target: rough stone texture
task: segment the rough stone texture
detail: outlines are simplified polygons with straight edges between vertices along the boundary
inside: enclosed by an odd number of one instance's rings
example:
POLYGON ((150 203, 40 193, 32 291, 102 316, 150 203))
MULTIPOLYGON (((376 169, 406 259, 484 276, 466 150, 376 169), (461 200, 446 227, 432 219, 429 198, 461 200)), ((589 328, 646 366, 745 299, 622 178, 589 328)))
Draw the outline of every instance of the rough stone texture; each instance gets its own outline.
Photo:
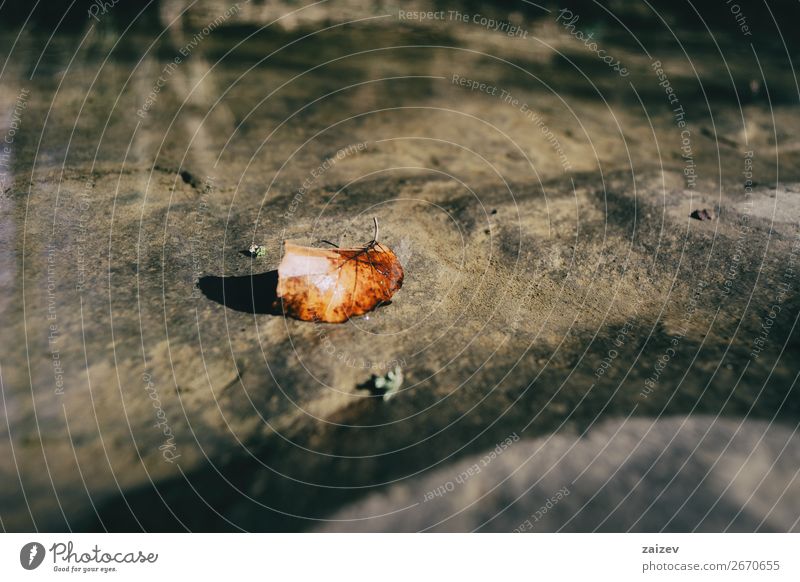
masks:
POLYGON ((336 513, 318 530, 325 531, 454 531, 529 532, 566 531, 680 531, 798 531, 796 499, 800 493, 797 478, 799 440, 797 432, 780 425, 757 421, 738 421, 701 416, 657 420, 633 419, 601 422, 584 436, 562 435, 520 440, 510 437, 492 448, 454 464, 388 487, 384 492, 370 494, 365 500, 336 513))
MULTIPOLYGON (((17 39, 16 20, 3 29, 0 136, 8 135, 20 88, 30 91, 12 146, 0 203, 0 371, 3 413, 0 422, 0 517, 3 529, 308 530, 351 503, 389 507, 399 486, 411 497, 514 432, 527 450, 551 436, 562 446, 600 423, 598 440, 631 414, 634 440, 658 417, 668 434, 683 415, 721 416, 712 445, 701 439, 697 454, 716 458, 735 426, 745 426, 730 464, 745 456, 771 421, 776 425, 756 459, 766 485, 745 499, 727 468, 701 495, 720 495, 719 511, 745 507, 734 528, 796 529, 800 503, 794 480, 797 457, 779 453, 797 421, 797 278, 798 234, 800 179, 798 93, 786 49, 763 13, 753 48, 726 17, 713 20, 714 38, 697 24, 670 30, 652 14, 614 4, 619 17, 637 27, 635 40, 609 15, 583 4, 580 24, 631 71, 622 79, 547 14, 530 7, 515 12, 480 4, 480 12, 511 20, 528 31, 528 38, 511 38, 472 23, 398 21, 396 7, 369 2, 362 15, 389 17, 348 24, 354 4, 263 28, 282 7, 248 6, 204 36, 203 26, 225 12, 225 6, 205 1, 183 14, 184 3, 163 1, 137 19, 121 9, 93 21, 69 17, 49 42, 56 21, 34 20, 17 39), (264 305, 283 240, 334 240, 345 246, 369 241, 373 215, 404 266, 406 281, 389 306, 343 325, 317 326, 268 313, 264 305), (643 47, 662 64, 685 112, 697 182, 687 180, 680 128, 643 47), (375 371, 400 361, 406 384, 389 404, 360 388, 375 371), (499 87, 495 96, 455 85, 454 73, 499 87), (755 183, 749 205, 743 186, 748 150, 755 183), (777 516, 769 506, 780 483, 789 485, 777 516), (700 222, 689 217, 696 208, 712 208, 719 219, 700 222), (243 253, 254 242, 265 246, 266 256, 254 259, 243 253), (666 353, 671 355, 648 392, 645 387, 666 353), (189 55, 166 74, 165 67, 190 46, 189 55), (754 343, 768 329, 762 352, 753 357, 754 343), (144 112, 159 75, 167 77, 144 112), (768 315, 786 281, 777 316, 768 315)), ((728 522, 668 521, 674 499, 634 495, 621 514, 612 508, 632 487, 627 481, 598 508, 569 522, 572 530, 603 528, 626 529, 647 510, 647 529, 714 529, 728 522)), ((656 488, 680 471, 693 435, 711 426, 701 419, 677 444, 665 443, 658 471, 645 477, 656 488)), ((534 484, 527 469, 511 490, 444 528, 472 529, 505 498, 534 484)), ((634 482, 659 445, 649 440, 646 455, 624 462, 624 446, 603 461, 634 482)), ((521 522, 558 480, 535 486, 538 495, 503 513, 502 528, 521 522)), ((572 512, 592 497, 595 482, 586 479, 558 512, 572 512)), ((411 520, 386 522, 403 529, 431 525, 411 520)), ((561 527, 560 513, 539 528, 561 527)), ((667 11, 667 24, 685 16, 667 11)))

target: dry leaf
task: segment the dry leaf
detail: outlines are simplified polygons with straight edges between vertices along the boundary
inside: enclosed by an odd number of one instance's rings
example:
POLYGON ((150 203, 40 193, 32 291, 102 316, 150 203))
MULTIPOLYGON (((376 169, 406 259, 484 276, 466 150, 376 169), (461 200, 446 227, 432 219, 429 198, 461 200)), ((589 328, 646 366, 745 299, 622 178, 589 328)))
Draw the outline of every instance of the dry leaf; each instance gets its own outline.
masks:
POLYGON ((278 269, 278 296, 282 301, 285 313, 301 320, 337 323, 347 321, 350 317, 361 315, 390 300, 394 293, 403 285, 403 269, 394 253, 386 246, 374 240, 362 247, 327 249, 301 246, 286 241, 284 248, 284 255, 278 269))

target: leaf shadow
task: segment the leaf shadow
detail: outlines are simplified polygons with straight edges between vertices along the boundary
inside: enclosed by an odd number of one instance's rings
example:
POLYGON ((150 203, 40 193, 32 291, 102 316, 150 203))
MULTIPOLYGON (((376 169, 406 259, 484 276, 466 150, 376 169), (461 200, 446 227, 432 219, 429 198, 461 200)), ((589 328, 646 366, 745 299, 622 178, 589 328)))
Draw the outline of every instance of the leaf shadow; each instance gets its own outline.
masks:
POLYGON ((232 276, 228 277, 208 276, 201 277, 196 285, 207 298, 236 311, 255 314, 282 315, 282 310, 277 296, 278 270, 273 270, 265 273, 246 276, 232 276))

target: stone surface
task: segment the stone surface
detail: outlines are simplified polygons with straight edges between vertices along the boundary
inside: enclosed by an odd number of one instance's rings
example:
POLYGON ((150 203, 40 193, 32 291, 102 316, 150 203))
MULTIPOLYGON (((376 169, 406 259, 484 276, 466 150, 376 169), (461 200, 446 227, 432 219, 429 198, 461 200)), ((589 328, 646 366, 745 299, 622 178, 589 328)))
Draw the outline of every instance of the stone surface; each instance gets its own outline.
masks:
POLYGON ((798 452, 797 431, 778 424, 698 416, 656 420, 628 419, 601 422, 585 435, 561 435, 519 440, 514 432, 492 448, 421 477, 396 484, 338 512, 317 529, 324 531, 489 531, 494 532, 603 531, 614 532, 707 531, 797 531, 800 526, 796 514, 798 452))
MULTIPOLYGON (((0 514, 3 529, 310 530, 345 507, 388 507, 398 487, 423 489, 515 432, 528 450, 552 434, 561 447, 598 425, 598 440, 631 414, 634 439, 655 419, 701 415, 721 416, 713 447, 700 440, 697 455, 720 455, 723 440, 742 422, 748 437, 734 440, 737 460, 774 423, 757 459, 770 493, 743 499, 727 468, 710 491, 721 496, 721 508, 745 507, 737 528, 796 529, 800 500, 793 485, 780 501, 780 518, 765 505, 797 465, 773 444, 796 427, 798 199, 800 195, 800 118, 788 54, 765 15, 752 49, 732 22, 717 18, 714 39, 696 23, 673 31, 638 7, 616 7, 637 29, 634 39, 613 18, 579 2, 582 25, 631 72, 622 78, 548 14, 531 7, 514 12, 481 4, 481 13, 512 21, 529 33, 513 38, 475 23, 400 21, 395 8, 363 2, 270 23, 284 12, 281 4, 252 2, 225 18, 227 4, 161 2, 138 18, 121 8, 95 20, 69 17, 51 39, 57 20, 3 24, 0 137, 14 132, 0 196, 0 372, 3 413, 0 417, 0 514), (373 215, 405 268, 405 282, 389 306, 343 325, 319 325, 286 319, 264 308, 283 240, 364 244, 371 236, 373 215), (358 386, 400 362, 405 386, 388 404, 358 386), (651 62, 659 60, 686 116, 677 119, 651 62), (454 75, 498 87, 496 95, 462 86, 454 75), (715 208, 714 221, 691 220, 692 209, 715 208), (265 248, 262 258, 244 253, 254 242, 265 248)), ((636 497, 610 529, 634 527, 629 517, 646 513, 648 529, 700 527, 688 521, 667 521, 669 506, 648 510, 651 497, 636 497)), ((691 436, 665 445, 653 486, 680 472, 691 436)), ((636 480, 658 445, 649 441, 648 455, 623 464, 626 479, 636 480)), ((570 529, 593 529, 612 507, 570 521, 570 529)), ((584 481, 561 512, 591 498, 593 482, 584 481)), ((503 528, 521 522, 538 497, 503 517, 503 528)), ((477 527, 477 513, 449 522, 453 530, 477 527)), ((526 470, 507 495, 534 484, 526 470)), ((412 529, 430 522, 386 522, 412 529)), ((667 10, 667 24, 685 17, 667 10)), ((500 496, 480 510, 497 510, 500 496)))

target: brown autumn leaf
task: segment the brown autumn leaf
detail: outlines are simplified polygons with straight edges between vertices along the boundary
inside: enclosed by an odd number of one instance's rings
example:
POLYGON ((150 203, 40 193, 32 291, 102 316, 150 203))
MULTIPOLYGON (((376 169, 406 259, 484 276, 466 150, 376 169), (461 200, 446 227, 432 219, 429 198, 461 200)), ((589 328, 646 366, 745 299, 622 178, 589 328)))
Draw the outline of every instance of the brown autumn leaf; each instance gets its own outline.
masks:
POLYGON ((334 323, 343 322, 354 316, 363 315, 383 302, 389 301, 393 295, 402 286, 404 271, 395 254, 387 246, 374 240, 362 247, 350 248, 318 248, 302 246, 286 241, 284 245, 284 255, 278 269, 278 282, 277 295, 282 301, 285 313, 304 321, 316 321, 334 323))

